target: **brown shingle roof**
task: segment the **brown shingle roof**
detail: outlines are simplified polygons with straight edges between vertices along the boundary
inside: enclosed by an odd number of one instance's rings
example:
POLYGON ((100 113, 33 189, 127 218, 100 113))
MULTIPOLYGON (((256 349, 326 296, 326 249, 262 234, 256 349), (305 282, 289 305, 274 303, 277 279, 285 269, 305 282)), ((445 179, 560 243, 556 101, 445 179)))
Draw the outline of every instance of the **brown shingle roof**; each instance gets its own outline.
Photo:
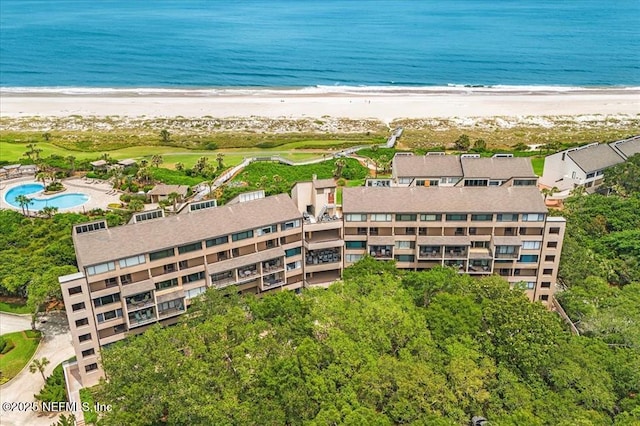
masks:
POLYGON ((465 178, 509 179, 514 177, 533 178, 538 178, 533 171, 530 159, 525 157, 519 158, 517 157, 507 158, 462 158, 461 161, 463 173, 465 178))
POLYGON ((333 188, 337 187, 336 182, 332 179, 322 179, 318 180, 313 180, 313 185, 315 189, 332 188, 333 188))
POLYGON ((213 209, 205 209, 186 215, 177 215, 159 219, 111 228, 104 230, 73 235, 79 266, 82 267, 150 252, 260 227, 301 218, 301 214, 289 196, 285 194, 278 195, 228 206, 223 206, 213 209))
POLYGON ((171 193, 175 192, 183 196, 187 194, 188 190, 188 186, 184 185, 175 185, 157 184, 153 189, 148 192, 148 195, 154 195, 165 196, 171 193))
POLYGON ((624 156, 628 158, 636 154, 640 154, 640 136, 636 136, 625 140, 615 142, 609 145, 615 146, 624 156))
POLYGON ((625 160, 612 148, 606 144, 592 145, 590 147, 568 152, 567 156, 573 160, 583 171, 587 173, 607 168, 623 162, 625 160))
POLYGON ((502 212, 515 213, 546 213, 547 209, 542 196, 536 187, 398 187, 387 188, 366 187, 343 188, 343 213, 498 213, 502 212))
POLYGON ((463 173, 459 157, 451 155, 439 155, 409 156, 403 155, 394 157, 393 161, 394 173, 396 177, 431 177, 435 178, 446 177, 462 177, 463 173))

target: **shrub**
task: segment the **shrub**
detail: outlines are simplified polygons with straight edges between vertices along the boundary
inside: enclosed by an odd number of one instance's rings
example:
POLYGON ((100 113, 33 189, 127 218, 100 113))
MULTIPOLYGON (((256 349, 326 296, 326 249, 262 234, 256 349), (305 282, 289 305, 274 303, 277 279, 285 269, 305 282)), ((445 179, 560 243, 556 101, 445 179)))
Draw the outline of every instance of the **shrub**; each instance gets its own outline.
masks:
POLYGON ((45 191, 52 192, 56 191, 60 191, 64 189, 64 186, 59 182, 53 182, 46 186, 45 191))
POLYGON ((8 353, 10 351, 15 347, 15 345, 12 340, 5 339, 5 345, 3 349, 0 353, 1 354, 3 355, 8 353))
POLYGON ((7 343, 6 339, 4 337, 0 336, 0 353, 3 353, 4 348, 6 347, 7 343))
POLYGON ((59 364, 53 371, 51 375, 47 378, 44 386, 36 396, 35 394, 35 399, 39 401, 50 402, 66 402, 67 400, 66 395, 64 374, 62 364, 59 364))
POLYGON ((131 201, 131 195, 129 194, 122 194, 120 197, 120 201, 127 203, 131 201))
POLYGON ((91 178, 95 179, 99 177, 98 176, 97 173, 93 172, 88 172, 86 175, 87 178, 91 178))

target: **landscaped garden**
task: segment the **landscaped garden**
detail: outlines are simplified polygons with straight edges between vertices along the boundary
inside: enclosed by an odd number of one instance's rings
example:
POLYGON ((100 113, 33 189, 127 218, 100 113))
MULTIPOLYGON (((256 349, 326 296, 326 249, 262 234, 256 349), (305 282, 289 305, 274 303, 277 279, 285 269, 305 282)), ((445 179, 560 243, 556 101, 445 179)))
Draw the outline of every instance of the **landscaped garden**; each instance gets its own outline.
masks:
POLYGON ((17 375, 27 364, 37 349, 42 334, 38 331, 26 330, 7 334, 0 336, 0 384, 8 381, 17 375))

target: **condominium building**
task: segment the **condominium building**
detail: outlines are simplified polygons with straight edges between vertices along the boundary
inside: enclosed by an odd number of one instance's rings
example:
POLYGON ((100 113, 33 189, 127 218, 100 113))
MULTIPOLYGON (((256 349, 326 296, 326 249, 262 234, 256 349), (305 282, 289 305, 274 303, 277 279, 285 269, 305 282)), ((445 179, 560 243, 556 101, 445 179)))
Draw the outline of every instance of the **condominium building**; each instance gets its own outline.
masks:
POLYGON ((139 213, 128 225, 111 228, 103 221, 74 226, 73 237, 79 273, 59 277, 77 359, 77 373, 84 386, 91 386, 103 375, 98 355, 101 347, 142 332, 154 323, 173 324, 194 299, 208 288, 221 289, 233 285, 237 291, 260 294, 280 290, 296 290, 304 286, 326 286, 342 276, 343 269, 368 254, 381 261, 395 260, 399 268, 421 270, 439 266, 450 266, 473 276, 500 275, 512 283, 520 283, 531 300, 549 301, 554 292, 565 225, 564 219, 549 217, 541 195, 535 186, 506 185, 494 186, 368 187, 344 188, 340 207, 336 184, 331 179, 317 180, 295 184, 291 196, 282 194, 265 198, 262 192, 243 194, 220 208, 212 200, 192 204, 179 214, 166 217, 159 211, 139 213))
POLYGON ((477 276, 496 274, 515 284, 521 282, 529 298, 547 303, 554 293, 565 227, 564 218, 549 217, 542 196, 536 187, 503 187, 491 187, 400 187, 384 188, 368 187, 344 188, 342 209, 344 221, 345 267, 368 255, 381 260, 395 260, 399 268, 421 270, 441 266, 455 267, 459 272, 477 276))
POLYGON ((395 155, 392 161, 392 173, 391 186, 459 186, 534 186, 538 183, 529 158, 519 158, 513 157, 509 154, 497 154, 491 158, 481 158, 479 154, 465 154, 460 156, 446 155, 442 153, 431 153, 422 156, 412 155, 395 155))
POLYGON ((174 216, 156 218, 109 229, 104 221, 74 226, 73 239, 80 273, 59 277, 72 336, 81 380, 85 387, 96 383, 102 375, 99 359, 99 349, 128 335, 141 333, 153 323, 172 324, 186 310, 192 299, 205 291, 207 287, 222 288, 236 284, 238 291, 257 293, 284 289, 295 290, 303 286, 302 217, 289 195, 284 194, 235 204, 202 209, 174 216))

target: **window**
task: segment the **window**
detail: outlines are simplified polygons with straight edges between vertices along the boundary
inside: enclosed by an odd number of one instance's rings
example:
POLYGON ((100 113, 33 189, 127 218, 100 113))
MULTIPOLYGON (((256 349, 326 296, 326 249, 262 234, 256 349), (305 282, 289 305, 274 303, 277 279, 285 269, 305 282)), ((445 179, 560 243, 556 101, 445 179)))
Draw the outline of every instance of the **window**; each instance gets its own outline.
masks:
POLYGON ((357 234, 360 235, 367 235, 367 228, 365 227, 358 227, 357 230, 357 234))
POLYGON ((206 200, 208 201, 204 201, 196 203, 192 203, 189 207, 190 211, 194 211, 211 208, 216 207, 217 207, 217 201, 215 200, 206 200))
POLYGON ((490 180, 489 182, 489 186, 498 186, 502 185, 503 181, 499 180, 490 180))
POLYGON ((217 245, 225 244, 228 243, 228 236, 222 236, 224 237, 220 237, 212 239, 206 240, 205 245, 206 243, 206 247, 211 247, 217 245))
POLYGON ((550 288, 551 286, 551 282, 547 281, 543 281, 542 283, 541 281, 541 288, 550 288))
POLYGON ((288 271, 297 269, 301 268, 301 261, 295 261, 297 262, 288 263, 286 266, 286 270, 288 271))
POLYGON ((119 260, 119 266, 120 268, 124 268, 134 266, 139 264, 143 264, 147 261, 146 260, 144 255, 137 255, 139 256, 135 256, 124 259, 119 260))
POLYGON ((120 301, 120 295, 121 294, 117 293, 115 294, 109 295, 93 299, 94 307, 98 307, 106 305, 120 301))
POLYGON ((172 309, 183 310, 183 304, 182 299, 175 299, 166 302, 160 303, 158 308, 160 312, 166 311, 172 309))
POLYGON ((376 222, 386 222, 391 221, 392 217, 392 215, 390 214, 371 214, 371 221, 376 222))
POLYGON ((377 236, 379 233, 379 228, 377 227, 373 227, 369 228, 369 235, 373 236, 377 236))
POLYGON ((489 246, 489 242, 487 241, 473 241, 472 240, 471 245, 473 248, 488 248, 489 246))
POLYGON ((477 233, 477 228, 475 227, 470 227, 468 231, 469 233, 469 235, 476 235, 477 233))
POLYGON ((537 182, 535 179, 514 179, 513 184, 515 186, 535 186, 537 182))
POLYGON ((120 280, 123 285, 129 284, 132 282, 132 278, 131 274, 120 275, 120 280))
POLYGON ((588 173, 586 176, 586 179, 594 178, 595 176, 595 172, 590 172, 592 173, 588 173))
POLYGON ((91 333, 87 333, 79 336, 79 342, 83 342, 92 340, 92 338, 91 333))
POLYGON ((548 301, 549 297, 548 295, 540 295, 539 298, 540 301, 548 301))
POLYGON ((397 255, 394 257, 396 261, 401 262, 414 262, 415 260, 415 256, 413 255, 397 255))
POLYGON ((156 211, 152 211, 138 214, 135 215, 135 222, 140 222, 159 218, 164 217, 163 211, 161 210, 154 210, 156 211))
POLYGON ((549 229, 549 233, 552 234, 559 234, 560 232, 560 228, 558 227, 552 227, 549 229))
POLYGON ((417 215, 415 214, 396 214, 396 221, 416 221, 417 219, 417 215))
POLYGON ((345 217, 345 221, 349 222, 354 221, 366 221, 367 219, 367 215, 365 214, 346 214, 345 217))
POLYGON ((82 353, 82 357, 85 357, 96 354, 95 353, 95 349, 93 348, 89 348, 91 349, 83 350, 82 353))
POLYGON ((493 215, 491 214, 472 214, 471 216, 471 220, 474 221, 492 221, 493 219, 493 215))
POLYGON ((240 232, 238 233, 232 234, 232 241, 239 241, 245 239, 252 238, 254 234, 253 235, 253 230, 249 230, 249 231, 240 232))
POLYGON ((467 219, 467 215, 465 214, 446 214, 446 220, 449 221, 466 221, 467 219))
POLYGON ((185 297, 186 299, 190 299, 196 297, 201 294, 203 294, 206 290, 206 286, 201 286, 203 287, 200 287, 188 290, 185 291, 185 297))
POLYGON ((169 288, 174 287, 178 285, 178 281, 177 278, 173 278, 173 279, 162 281, 155 284, 156 290, 163 290, 169 288))
POLYGON ((398 249, 412 249, 415 247, 415 243, 412 241, 396 241, 395 243, 395 247, 398 249))
POLYGON ((525 249, 539 249, 541 245, 541 242, 539 241, 523 241, 522 244, 522 248, 525 249))
POLYGON ((364 255, 360 254, 346 254, 345 258, 346 260, 346 262, 354 263, 362 259, 364 255))
POLYGON ((85 309, 85 304, 84 302, 80 302, 72 305, 72 310, 73 312, 85 309))
POLYGON ((535 288, 535 282, 526 282, 525 285, 526 283, 526 288, 530 290, 535 288))
POLYGON ((293 220, 295 221, 286 222, 281 225, 281 229, 284 230, 286 230, 300 227, 300 220, 293 220))
POLYGON ((256 232, 257 236, 261 236, 267 234, 272 233, 277 231, 277 229, 276 225, 271 225, 269 226, 257 229, 256 232))
POLYGON ((408 235, 415 235, 416 233, 416 228, 410 227, 406 227, 405 230, 405 234, 408 235))
POLYGON ((543 274, 546 275, 552 275, 553 271, 554 270, 550 268, 547 268, 543 269, 543 274))
POLYGON ((219 283, 223 281, 225 281, 234 280, 234 276, 233 271, 229 270, 230 271, 227 271, 216 273, 210 275, 212 283, 219 283))
POLYGON ((116 277, 111 277, 104 280, 104 282, 106 287, 113 287, 118 285, 118 281, 116 277))
POLYGON ((488 186, 488 180, 484 179, 466 179, 464 182, 464 186, 467 187, 471 187, 488 186))
POLYGON ((555 255, 546 255, 545 257, 545 261, 548 262, 554 262, 555 260, 555 255))
POLYGON ((558 244, 558 242, 556 241, 550 241, 548 242, 547 243, 547 248, 557 248, 558 244))
POLYGON ((150 253, 149 256, 150 261, 152 261, 168 257, 174 256, 174 248, 169 248, 171 249, 167 249, 154 252, 150 253))
POLYGON ((108 262, 101 264, 87 267, 87 275, 91 276, 94 275, 104 273, 106 272, 115 270, 115 262, 108 262))
POLYGON ((85 371, 88 372, 93 371, 98 369, 98 367, 97 363, 93 363, 86 366, 85 367, 85 371))
POLYGON ((266 248, 273 248, 277 246, 278 244, 278 240, 276 239, 270 239, 272 240, 268 240, 265 242, 266 248))
POLYGON ((197 243, 193 243, 181 246, 178 247, 178 254, 182 254, 199 250, 203 249, 202 248, 202 243, 200 242, 195 242, 197 243))
POLYGON ((522 217, 522 221, 528 222, 530 221, 534 222, 539 221, 544 221, 544 214, 535 214, 529 213, 531 214, 523 214, 522 217))
POLYGON ((496 253, 499 254, 514 254, 516 251, 517 247, 515 246, 507 246, 501 245, 503 246, 496 246, 496 253))
POLYGON ((182 277, 182 283, 185 284, 193 282, 204 279, 205 275, 204 271, 199 272, 187 275, 182 277))
POLYGON ((79 327, 84 326, 89 324, 88 318, 81 318, 83 319, 76 320, 75 323, 76 327, 79 327))
POLYGON ((110 311, 103 313, 97 314, 97 322, 100 323, 117 318, 123 317, 122 316, 122 309, 115 309, 117 310, 110 311))
POLYGON ((522 263, 537 263, 538 261, 539 256, 537 255, 521 255, 518 261, 522 263))
POLYGON ((183 260, 178 262, 178 265, 181 270, 186 269, 189 267, 188 261, 187 260, 183 260))
POLYGON ((505 214, 498 214, 497 217, 497 221, 514 222, 518 221, 518 214, 514 214, 509 213, 505 214))
POLYGON ((173 264, 169 264, 163 265, 163 273, 168 273, 175 272, 176 270, 176 264, 172 263, 173 264))
POLYGON ((442 215, 440 214, 421 214, 420 216, 420 220, 423 221, 441 221, 442 215))
POLYGON ((366 248, 366 241, 346 241, 345 243, 346 249, 362 249, 366 248))
POLYGON ((102 222, 93 223, 84 225, 79 225, 75 227, 75 230, 77 234, 99 230, 104 229, 106 229, 106 222, 102 221, 102 222))
POLYGON ((465 235, 465 229, 459 227, 455 229, 454 235, 459 236, 465 235))
POLYGON ((301 254, 301 247, 295 247, 297 248, 293 248, 285 250, 285 256, 288 257, 296 256, 301 254))
POLYGON ((68 293, 69 291, 69 295, 73 295, 77 294, 82 293, 82 290, 81 286, 79 286, 75 287, 69 288, 68 293))

